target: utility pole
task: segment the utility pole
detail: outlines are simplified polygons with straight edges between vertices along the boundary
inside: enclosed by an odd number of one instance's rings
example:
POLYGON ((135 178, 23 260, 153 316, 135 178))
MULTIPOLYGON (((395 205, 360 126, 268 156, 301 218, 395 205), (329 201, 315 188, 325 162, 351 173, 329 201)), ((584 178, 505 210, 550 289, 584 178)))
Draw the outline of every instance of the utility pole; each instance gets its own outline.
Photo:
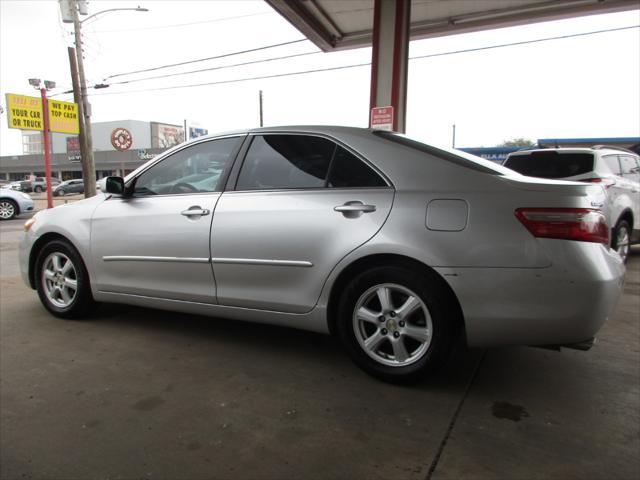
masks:
POLYGON ((259 124, 261 128, 263 125, 263 91, 261 90, 259 90, 259 124))
POLYGON ((77 0, 71 4, 71 11, 73 19, 75 39, 77 64, 80 84, 80 98, 78 103, 82 105, 84 129, 84 151, 82 155, 83 177, 85 193, 85 198, 91 197, 96 195, 96 176, 93 152, 93 147, 91 123, 87 93, 86 81, 84 69, 82 48, 81 25, 78 12, 78 3, 77 0))
POLYGON ((85 185, 89 184, 91 180, 89 176, 89 168, 86 163, 88 156, 86 148, 84 114, 84 106, 81 98, 80 91, 76 54, 75 48, 68 47, 68 52, 71 76, 74 95, 74 102, 78 105, 79 139, 83 177, 83 181, 85 185))
POLYGON ((456 126, 454 123, 452 126, 452 148, 455 148, 456 136, 456 126))
POLYGON ((40 89, 43 111, 43 119, 44 123, 43 128, 44 156, 45 154, 45 172, 47 196, 47 208, 53 208, 51 172, 50 131, 49 118, 49 112, 47 94, 47 88, 43 85, 40 89))

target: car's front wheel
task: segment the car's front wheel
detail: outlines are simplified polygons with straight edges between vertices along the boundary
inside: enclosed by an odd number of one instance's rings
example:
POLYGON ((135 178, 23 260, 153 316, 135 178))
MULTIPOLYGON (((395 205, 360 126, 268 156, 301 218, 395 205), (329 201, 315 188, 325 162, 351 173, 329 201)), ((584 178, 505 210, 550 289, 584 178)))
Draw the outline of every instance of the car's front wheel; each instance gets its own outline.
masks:
POLYGON ((631 229, 629 223, 625 220, 620 220, 614 230, 612 237, 612 247, 620 256, 624 262, 626 262, 629 254, 630 249, 631 229))
POLYGON ((363 370, 386 381, 399 382, 414 381, 433 372, 445 362, 451 349, 457 311, 450 305, 450 301, 439 280, 432 276, 416 272, 409 268, 394 266, 385 266, 366 271, 357 276, 342 295, 339 306, 337 328, 341 341, 352 358, 363 370))
POLYGON ((56 196, 64 196, 65 194, 65 193, 64 189, 58 189, 57 191, 56 189, 56 193, 55 191, 56 196))
POLYGON ((0 220, 9 220, 15 217, 18 211, 17 204, 13 201, 9 199, 2 199, 0 202, 0 220))
POLYGON ((34 192, 36 193, 40 193, 44 190, 43 189, 41 186, 37 186, 34 188, 34 192))
POLYGON ((95 304, 91 292, 89 277, 81 257, 74 247, 64 240, 53 240, 45 245, 39 253, 36 262, 36 284, 39 297, 46 309, 56 316, 64 318, 77 318, 88 313, 95 304))

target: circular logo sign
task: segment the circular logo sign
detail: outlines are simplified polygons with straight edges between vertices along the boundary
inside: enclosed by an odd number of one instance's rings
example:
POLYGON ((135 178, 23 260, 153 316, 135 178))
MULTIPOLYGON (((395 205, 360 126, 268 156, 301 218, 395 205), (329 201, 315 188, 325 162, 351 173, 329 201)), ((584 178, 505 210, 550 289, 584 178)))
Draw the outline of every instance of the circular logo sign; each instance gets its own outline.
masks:
POLYGON ((123 128, 116 128, 111 134, 111 143, 114 148, 119 151, 125 151, 131 148, 133 142, 131 133, 127 129, 123 128))

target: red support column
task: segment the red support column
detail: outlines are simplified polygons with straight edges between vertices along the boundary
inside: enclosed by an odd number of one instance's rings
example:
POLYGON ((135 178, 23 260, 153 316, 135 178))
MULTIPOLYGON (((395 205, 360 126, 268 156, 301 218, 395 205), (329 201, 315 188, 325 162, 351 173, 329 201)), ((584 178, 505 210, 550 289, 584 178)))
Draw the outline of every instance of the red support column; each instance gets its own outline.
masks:
POLYGON ((45 88, 40 88, 43 110, 43 140, 44 144, 45 166, 47 201, 47 208, 53 208, 52 188, 51 179, 51 162, 50 141, 49 128, 50 130, 49 119, 49 114, 48 101, 45 88))
POLYGON ((370 109, 377 107, 392 107, 393 117, 391 129, 398 132, 405 132, 407 87, 409 32, 411 0, 374 0, 374 14, 372 48, 371 86, 370 109))

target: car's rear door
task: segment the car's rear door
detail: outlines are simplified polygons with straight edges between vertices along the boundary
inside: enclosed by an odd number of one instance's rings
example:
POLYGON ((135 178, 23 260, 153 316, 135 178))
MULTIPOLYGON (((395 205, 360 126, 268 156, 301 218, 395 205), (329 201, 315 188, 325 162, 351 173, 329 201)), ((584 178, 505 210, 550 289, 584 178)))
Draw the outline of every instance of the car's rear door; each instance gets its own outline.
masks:
POLYGON ((95 274, 95 285, 100 291, 215 304, 215 284, 210 261, 210 232, 212 215, 224 184, 224 178, 239 149, 244 136, 233 136, 198 142, 179 150, 149 167, 128 183, 128 188, 133 191, 133 196, 121 198, 112 197, 99 205, 93 215, 91 232, 92 256, 95 274))
POLYGON ((343 257, 376 234, 386 220, 392 204, 394 191, 389 182, 366 161, 344 146, 324 137, 305 134, 265 134, 254 136, 232 190, 225 190, 217 204, 212 227, 211 247, 213 267, 217 285, 218 304, 232 306, 299 313, 310 311, 317 302, 324 282, 333 268, 343 257))

